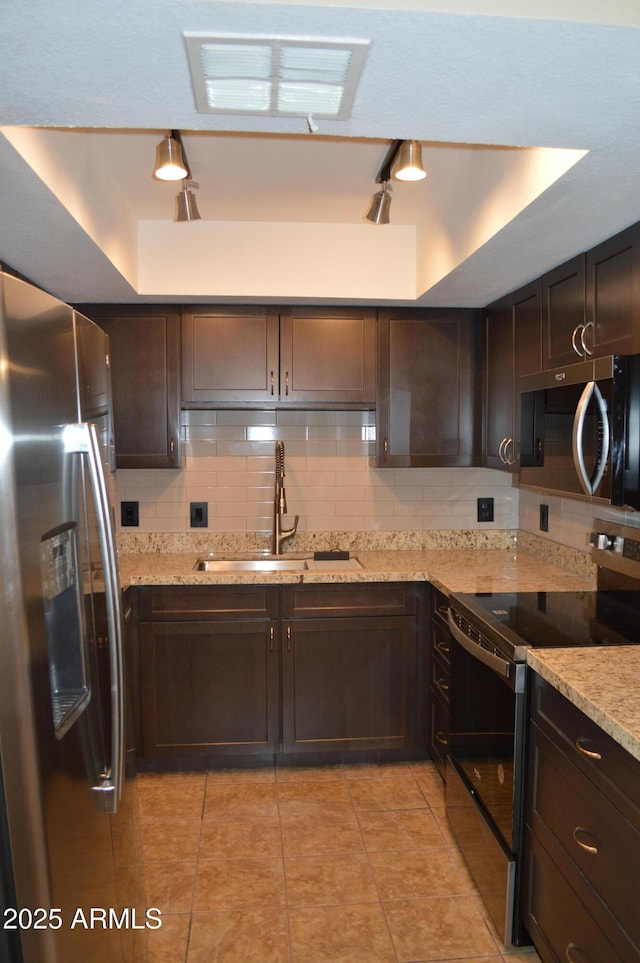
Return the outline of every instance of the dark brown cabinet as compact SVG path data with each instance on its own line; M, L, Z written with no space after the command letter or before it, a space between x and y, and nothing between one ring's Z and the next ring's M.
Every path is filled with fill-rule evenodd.
M182 403L189 406L335 406L373 407L375 400L375 312L365 308L277 308L253 307L239 308L205 306L182 311Z
M427 750L444 780L446 757L449 739L449 694L450 672L450 635L447 616L448 610L448 598L437 589L431 588L431 601L430 639L428 653L427 728Z
M410 750L416 748L418 676L421 671L418 634L420 588L411 584L393 583L370 585L361 583L282 586L149 587L140 590L139 657L142 753L146 761L214 759L249 754L334 753L358 750Z
M519 394L519 379L522 375L539 371L541 366L542 335L541 330L541 284L536 280L485 309L485 353L484 464L488 467L517 471L519 463L519 425L520 417Z
M575 960L584 961L618 960L627 963L640 960L640 920L637 913L637 887L632 884L640 858L640 764L575 707L537 675L533 676L532 692L523 905L525 924L543 961Z
M635 353L640 345L640 225L634 225L590 250L557 267L543 276L544 326L544 368L553 368L584 359L612 354Z
M305 585L283 588L283 653L282 657L283 705L283 751L290 752L408 749L416 745L416 683L418 664L416 620L417 592L412 586L389 582L383 585Z
M379 467L422 467L467 466L479 464L482 354L479 314L475 311L448 309L385 309L378 311L378 369L376 462Z
M187 759L191 757L216 757L261 752L276 752L279 742L280 695L279 680L279 648L274 619L278 610L278 588L221 585L214 588L148 588L141 590L139 636L140 654L142 754L148 759Z
M162 307L119 305L81 305L82 312L101 327L109 335L116 460L117 468L180 468L179 373L179 312Z

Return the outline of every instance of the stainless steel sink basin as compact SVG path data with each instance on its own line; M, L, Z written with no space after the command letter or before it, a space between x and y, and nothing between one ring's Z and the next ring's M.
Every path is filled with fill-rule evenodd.
M214 558L206 556L198 558L194 566L194 570L206 572L268 572L291 571L304 571L307 567L307 561L303 558L265 557L241 558Z

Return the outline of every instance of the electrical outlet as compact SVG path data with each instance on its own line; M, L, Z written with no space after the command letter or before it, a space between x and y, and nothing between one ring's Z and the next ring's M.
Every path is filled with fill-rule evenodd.
M190 502L190 526L193 528L208 528L208 502Z
M121 501L121 527L135 527L139 526L139 501Z
M539 509L539 529L544 532L549 532L549 506L546 504L540 504Z
M491 496L486 498L477 498L477 522L494 522L494 500Z

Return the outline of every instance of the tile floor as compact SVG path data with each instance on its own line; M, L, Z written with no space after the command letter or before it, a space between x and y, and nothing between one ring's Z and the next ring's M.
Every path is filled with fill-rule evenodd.
M431 762L380 766L350 765L325 768L276 769L139 776L138 789L148 903L162 909L163 927L149 934L151 963L318 963L389 963L455 960L479 963L540 963L532 950L508 953L496 938L468 874L447 831L442 782Z

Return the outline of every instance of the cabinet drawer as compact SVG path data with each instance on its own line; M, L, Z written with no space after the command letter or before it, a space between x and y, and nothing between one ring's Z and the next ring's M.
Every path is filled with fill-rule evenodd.
M269 586L255 585L222 585L218 586L163 586L142 588L140 592L140 621L225 620L263 618L278 618L278 589Z
M531 710L532 720L570 759L631 822L640 827L640 764L591 720L542 679L534 674L534 680Z
M624 868L634 869L640 865L640 834L582 773L567 761L566 756L533 724L530 745L532 767L530 824L537 836L551 848L554 842L562 848L582 876L573 871L579 880L576 889L581 885L583 877L634 943L640 947L640 918L637 912L637 886L632 884Z
M617 952L593 919L591 914L568 884L560 871L544 848L529 830L526 839L526 855L524 873L524 890L526 911L525 924L544 963L555 963L559 960L581 963L631 963L637 956L625 957Z
M430 661L430 682L431 688L436 690L444 701L448 704L449 700L449 689L450 675L449 666L439 658L433 656Z
M431 651L448 669L450 665L450 633L448 629L444 629L438 622L432 622L432 628Z
M431 606L432 622L436 623L448 628L448 614L449 602L448 597L437 589L432 587L431 594Z
M284 586L282 592L283 618L311 618L348 617L373 614L381 616L396 615L412 615L416 613L417 605L417 588L412 584L396 582L387 583L315 584Z

